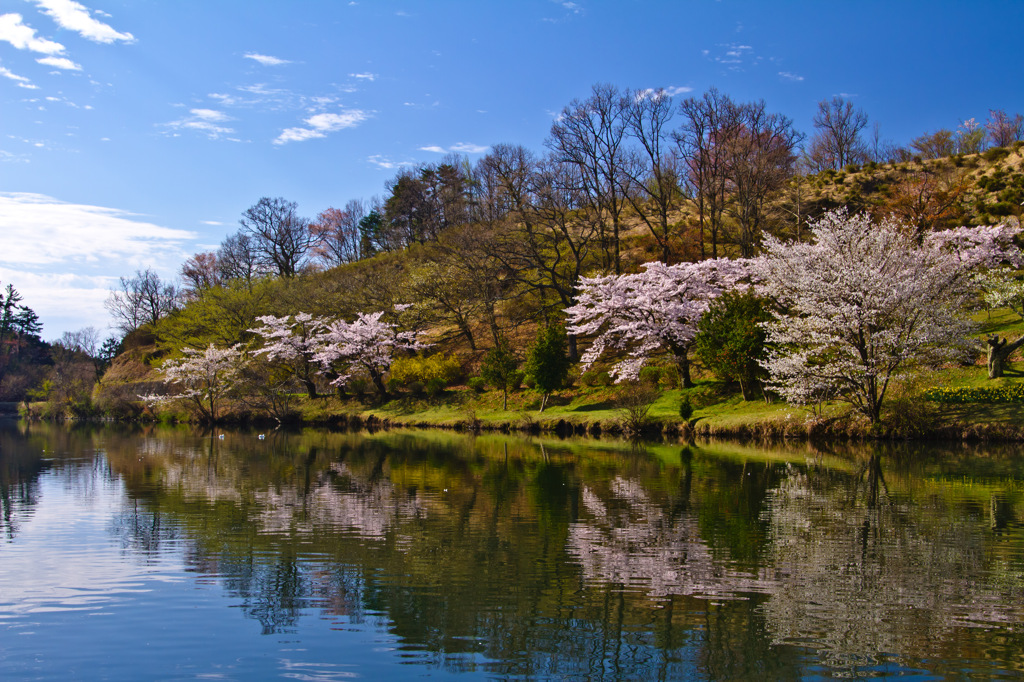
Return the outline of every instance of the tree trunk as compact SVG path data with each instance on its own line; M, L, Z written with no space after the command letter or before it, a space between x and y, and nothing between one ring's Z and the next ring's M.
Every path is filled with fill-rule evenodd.
M987 352L988 378L993 379L1004 376L1009 370L1007 369L1008 359L1012 353L1024 344L1024 335L1011 343L1005 338L1001 338L996 334L991 334L986 341Z
M690 364L688 356L687 349L678 349L675 353L675 358L681 386L683 388L692 388L694 385L691 378L690 371Z
M315 382L310 379L302 379L301 381L306 389L308 398L314 400L318 398L318 395Z

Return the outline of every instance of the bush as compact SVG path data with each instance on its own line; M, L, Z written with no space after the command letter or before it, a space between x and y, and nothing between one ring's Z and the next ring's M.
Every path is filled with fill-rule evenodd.
M583 385L595 387L608 386L612 385L614 381L611 376L607 371L600 371L595 369L591 369L581 375L580 380Z
M683 395L680 400L679 411L679 416L685 420L689 420L694 412L694 408L688 395Z
M510 383L509 388L513 390L517 390L523 386L526 376L525 371L519 370L511 375Z
M409 388L412 382L418 382L425 385L434 379L441 380L446 386L458 380L462 375L462 368L460 362L453 356L446 354L436 354L429 357L416 356L396 359L392 364L390 370L390 380L398 386L403 386Z
M425 387L426 394L430 397L435 397L441 394L448 384L440 377L435 377L427 380Z
M659 384L663 373L661 367L647 366L640 369L639 376L638 376L640 383L648 386L655 387Z
M485 380L481 377L472 377L468 379L467 383L468 387L477 393L483 393L486 388L486 384Z
M424 382L416 380L409 382L406 387L413 395L418 396L422 396L426 390L426 386Z
M993 147L983 153L982 155L985 160L991 163L996 162L1004 158L1010 154L1010 150L1003 147Z

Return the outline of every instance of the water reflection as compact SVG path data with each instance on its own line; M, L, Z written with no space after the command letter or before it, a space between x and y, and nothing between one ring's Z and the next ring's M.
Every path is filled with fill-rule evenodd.
M733 445L649 446L644 451L608 442L526 440L431 433L338 434L312 430L257 436L242 432L198 434L184 429L60 429L36 425L0 432L0 473L5 535L11 544L39 504L39 480L52 475L82 500L94 489L117 482L121 495L104 528L122 550L146 566L176 557L196 584L217 586L266 635L288 635L308 644L316 627L343 639L355 631L384 630L395 639L392 653L364 651L357 670L382 656L458 675L659 679L884 675L896 673L1015 675L1024 670L1024 530L1024 470L1013 449L765 448Z

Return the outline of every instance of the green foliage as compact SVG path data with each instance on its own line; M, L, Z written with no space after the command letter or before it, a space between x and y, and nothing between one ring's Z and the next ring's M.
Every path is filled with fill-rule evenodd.
M644 366L639 372L638 378L640 383L649 386L656 387L662 379L663 373L662 368L654 366Z
M614 383L612 378L608 371L593 369L593 368L583 373L580 377L580 381L582 385L590 387L609 386Z
M982 155L985 160L991 163L1001 160L1010 154L1010 150L1004 147L994 147L985 151Z
M748 291L743 292L731 291L716 299L698 323L694 348L696 356L724 382L738 381L745 399L750 399L753 389L763 372L758 361L763 358L766 333L762 324L772 319L763 299Z
M442 393L447 386L447 382L443 379L439 377L433 377L428 380L425 385L425 392L430 397L436 397Z
M467 384L473 391L477 393L481 393L485 391L486 387L486 380L482 377L472 377L468 379Z
M393 361L390 370L391 379L389 384L408 387L411 382L419 382L425 386L433 380L441 381L442 387L452 384L462 376L462 367L457 358L448 354L437 354L427 357L417 356L406 358L400 358Z
M546 397L541 406L542 411L547 397L552 391L562 388L568 376L571 364L567 352L567 337L564 328L560 325L551 324L539 330L536 341L529 351L525 367L527 376Z
M684 394L680 399L678 414L682 419L687 420L691 418L694 411L694 407L691 402L689 396Z
M513 352L509 341L505 338L500 338L496 346L485 355L481 365L481 376L485 381L503 392L505 408L507 405L507 396L509 388L516 388L522 379L522 374L518 369L519 361Z
M938 387L928 389L921 394L927 400L940 403L951 404L992 403L1024 403L1024 384L1017 384L1007 387L956 387L952 388Z

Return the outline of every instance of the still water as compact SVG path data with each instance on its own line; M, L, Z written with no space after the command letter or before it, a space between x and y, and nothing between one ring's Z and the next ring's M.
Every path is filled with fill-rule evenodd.
M1020 679L1024 674L1024 451L1015 447L758 446L716 443L635 446L605 441L476 437L430 432L333 433L329 432L203 432L173 428L69 427L0 421L0 679L446 679L812 679L862 677Z

